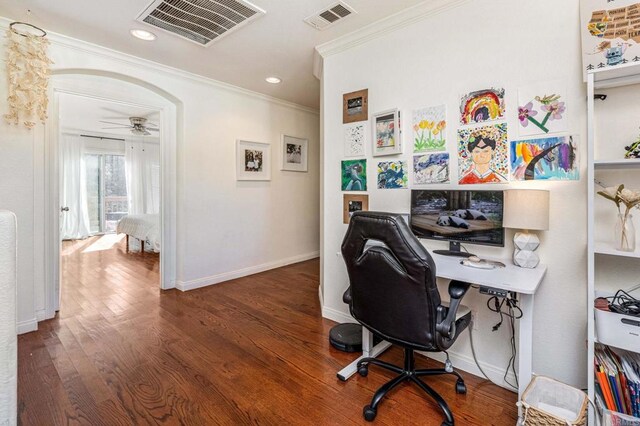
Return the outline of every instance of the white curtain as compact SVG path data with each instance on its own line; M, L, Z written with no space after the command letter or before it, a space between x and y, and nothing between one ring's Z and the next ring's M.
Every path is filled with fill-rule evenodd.
M159 144L135 141L126 141L125 152L125 162L126 180L129 208L129 214L159 214L160 200L160 184L159 180L160 162L160 155Z
M84 144L80 135L62 134L61 141L62 177L61 207L68 207L69 210L62 212L61 229L61 233L62 239L82 239L87 238L90 234L90 225L87 200L87 194L86 175L84 155Z

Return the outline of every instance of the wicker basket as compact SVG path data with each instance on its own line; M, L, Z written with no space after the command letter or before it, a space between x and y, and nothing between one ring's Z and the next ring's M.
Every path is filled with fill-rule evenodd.
M522 425L531 426L560 426L587 425L587 412L588 398L586 394L580 390L550 378L542 376L535 376L526 389L518 406L522 407Z

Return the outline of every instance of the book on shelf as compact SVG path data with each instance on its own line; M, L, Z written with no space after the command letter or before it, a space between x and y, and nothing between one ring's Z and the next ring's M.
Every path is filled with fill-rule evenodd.
M596 345L594 362L596 387L596 393L608 410L622 413L631 416L640 418L640 354L613 348L602 345Z

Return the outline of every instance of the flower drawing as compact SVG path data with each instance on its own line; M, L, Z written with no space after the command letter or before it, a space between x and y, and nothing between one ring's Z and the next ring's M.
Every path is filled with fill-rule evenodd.
M549 133L549 129L546 125L549 120L561 120L566 110L565 102L560 102L561 95L551 94L553 95L535 96L534 100L540 104L540 110L546 113L543 119L539 122L535 117L538 113L535 108L533 101L528 102L526 105L518 107L518 117L522 127L527 127L529 123L533 124L545 133Z
M446 143L445 139L446 135L444 131L446 127L446 120L430 120L426 118L423 118L414 120L414 152L435 151L444 149Z

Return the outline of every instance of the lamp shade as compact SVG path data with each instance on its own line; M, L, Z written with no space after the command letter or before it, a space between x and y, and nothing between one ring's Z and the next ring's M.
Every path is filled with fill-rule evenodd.
M504 208L503 227L510 228L528 230L547 230L549 226L549 191L543 190L531 190L516 189L504 191Z

